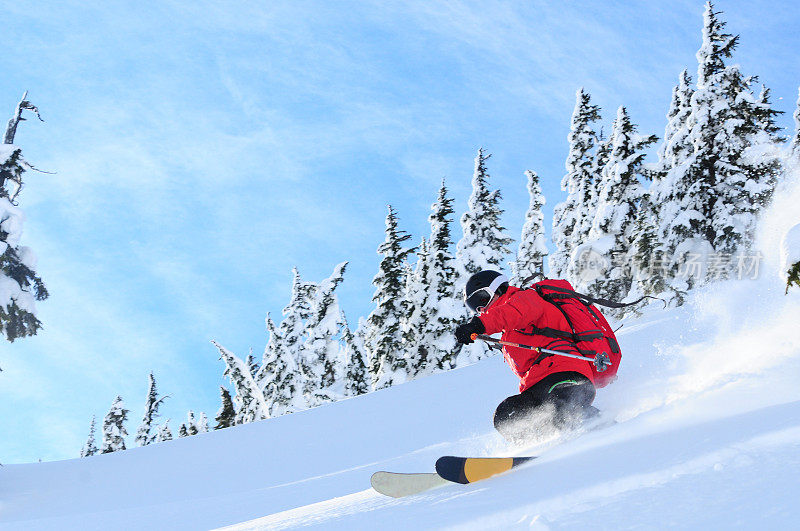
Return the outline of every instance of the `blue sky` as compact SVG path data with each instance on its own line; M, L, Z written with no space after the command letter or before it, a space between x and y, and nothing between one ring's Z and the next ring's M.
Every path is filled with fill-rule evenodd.
M442 177L448 180L459 215L465 209L475 153L481 145L494 155L488 163L493 185L504 190L505 226L518 238L527 204L524 170L538 171L547 197L546 224L558 200L575 90L583 85L602 108L607 130L618 106L624 103L642 132L662 135L671 89L683 67L694 73L704 4L700 1L608 2L162 2L148 9L135 2L60 2L13 2L2 7L4 25L0 106L9 118L24 89L47 121L22 123L16 138L29 162L56 175L29 173L20 203L28 218L22 242L35 250L51 298L39 305L45 329L36 337L0 345L0 463L73 458L85 440L91 415L103 416L118 393L132 410L129 430L134 433L143 408L149 371L154 370L160 391L171 396L162 411L175 430L189 408L215 415L223 368L209 340L215 339L241 356L264 351L266 313L279 314L289 297L292 265L311 281L323 278L342 260L351 262L340 296L350 322L369 312L387 202L398 208L402 227L418 238L428 233L427 216ZM716 4L742 42L734 60L772 88L777 108L788 112L779 122L789 127L800 80L800 8L795 2L727 1Z

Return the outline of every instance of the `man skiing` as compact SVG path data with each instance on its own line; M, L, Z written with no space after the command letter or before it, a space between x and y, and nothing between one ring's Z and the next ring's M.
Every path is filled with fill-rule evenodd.
M543 280L526 289L509 286L508 279L497 271L485 270L472 275L465 286L464 301L476 315L469 322L456 327L455 334L458 343L471 344L477 335L502 333L501 340L535 348L525 348L503 345L504 359L520 379L519 394L508 397L497 408L494 415L494 426L508 441L521 442L546 419L559 428L597 413L592 405L596 388L603 387L615 379L621 355L614 333L603 316L590 302L603 302L576 293L566 280ZM593 363L597 356L607 356L611 363L608 368Z

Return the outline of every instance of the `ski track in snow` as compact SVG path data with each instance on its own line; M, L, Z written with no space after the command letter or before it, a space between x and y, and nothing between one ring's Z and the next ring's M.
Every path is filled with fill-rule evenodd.
M358 512L368 511L389 505L403 504L402 500L397 500L380 495L371 489L289 510L247 522L221 528L217 531L252 531L268 529L273 530L285 529L293 527L324 524L328 520L349 515Z
M530 485L536 483L537 468L544 462L564 459L569 453L551 458L547 456L511 473L474 485L445 487L437 492L399 500L385 498L369 490L293 509L222 529L233 531L247 531L305 526L321 526L325 528L357 528L365 522L351 521L348 517L368 513L395 512L389 515L372 514L372 522L403 522L418 518L418 514L410 518L395 510L407 511L406 505L418 504L436 512L447 511L455 521L463 520L453 528L496 529L525 527L534 523L541 529L547 528L545 522L561 522L618 503L621 498L643 490L658 490L675 483L693 483L693 477L709 473L716 475L738 469L753 468L772 452L782 455L781 464L797 470L800 460L800 402L776 407L780 415L768 414L764 423L757 423L759 428L782 423L786 412L793 413L794 426L765 432L738 441L737 429L730 429L731 442L721 448L704 452L692 457L677 456L677 462L648 472L623 475L560 495L545 497L535 502L493 513L470 520L458 515L470 514L469 503L480 497L496 498L497 494L508 492L500 485L506 481ZM734 416L718 423L727 428L738 426L743 419ZM590 444L581 449L583 453L595 453L597 448ZM625 460L627 451L616 451L617 459ZM745 417L761 417L764 411L745 414ZM716 429L707 433L713 434L728 431ZM620 464L611 462L608 467L614 469ZM762 516L754 514L753 525ZM692 431L691 426L678 432ZM663 461L673 460L662 456Z

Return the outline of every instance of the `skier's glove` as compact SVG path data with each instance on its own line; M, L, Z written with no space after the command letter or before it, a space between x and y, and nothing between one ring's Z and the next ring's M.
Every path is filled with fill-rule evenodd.
M472 334L483 334L486 330L482 322L478 316L474 316L470 322L458 326L455 331L455 336L458 343L463 344L469 344L473 343Z

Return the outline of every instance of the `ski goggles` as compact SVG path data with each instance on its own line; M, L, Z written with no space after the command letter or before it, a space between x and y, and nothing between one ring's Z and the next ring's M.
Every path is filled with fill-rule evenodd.
M465 289L464 296L465 303L474 313L479 313L483 312L492 300L497 290L503 283L507 283L508 279L504 275L500 275L495 278L489 286L477 289L470 294L467 294Z

